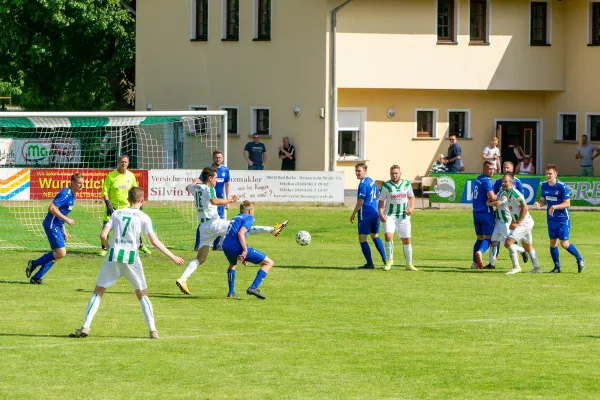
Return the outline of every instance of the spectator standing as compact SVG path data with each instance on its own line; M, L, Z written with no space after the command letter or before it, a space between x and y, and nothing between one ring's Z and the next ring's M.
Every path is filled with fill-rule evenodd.
M461 162L460 164L462 150L461 149L457 142L457 138L455 134L451 134L449 137L450 145L448 149L447 155L444 159L446 160L446 165L448 172L452 172L456 173L460 172Z
M260 137L257 133L253 133L253 141L246 144L243 154L248 164L248 170L263 170L266 162L267 158L266 146L260 142Z
M594 170L593 161L600 155L600 151L597 146L588 143L588 136L583 134L581 145L577 148L577 152L575 158L580 160L580 176L594 176Z
M500 151L498 147L498 138L494 137L492 141L490 146L486 146L483 150L482 159L485 161L489 161L493 163L495 167L494 173L498 173L501 167L500 164Z
M294 145L290 144L289 137L283 137L283 146L279 147L279 157L282 161L281 170L292 171L296 171L296 157Z

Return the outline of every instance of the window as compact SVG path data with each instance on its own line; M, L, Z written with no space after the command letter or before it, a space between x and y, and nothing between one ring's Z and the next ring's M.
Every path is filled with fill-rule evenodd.
M488 43L487 26L487 0L470 0L470 42L481 43Z
M197 40L208 40L208 0L195 0L193 4L194 4L193 15L193 32L192 39Z
M346 160L350 161L366 159L366 109L344 109L342 108L338 110L338 128L337 153L340 160Z
M255 38L258 40L271 40L271 0L256 0L256 33Z
M455 25L454 0L438 0L437 21L437 30L438 42L455 42Z
M548 45L548 9L547 7L549 5L545 2L531 2L531 21L530 44L533 45Z
M230 135L238 135L238 107L222 106L221 105L220 109L226 111L227 111L227 133Z
M208 135L208 118L201 116L194 118L194 122L193 126L194 127L190 126L189 134L194 136L201 135ZM207 106L197 106L193 105L189 107L191 111L205 111L209 110Z
M591 8L591 23L590 25L591 29L591 37L590 44L595 45L600 45L600 2L594 2L590 4Z
M590 141L600 141L600 115L589 115L589 129L588 136Z
M224 6L225 16L224 14L225 21L224 26L225 30L223 40L239 40L239 23L240 19L239 10L239 0L225 0L225 8Z
M470 112L466 110L448 110L448 136L455 135L459 138L468 138L470 133L469 131L470 121Z
M559 119L558 140L568 140L573 141L577 140L577 114L559 114Z
M416 110L416 138L436 138L436 133L437 113L433 110Z
M270 108L263 108L253 107L251 114L251 120L252 134L257 134L266 136L270 135Z

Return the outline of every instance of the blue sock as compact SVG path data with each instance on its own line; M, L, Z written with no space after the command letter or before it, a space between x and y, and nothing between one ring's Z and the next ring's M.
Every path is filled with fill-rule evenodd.
M484 239L481 244L480 247L479 251L483 254L484 253L489 249L490 245L490 240L488 239Z
M257 273L256 277L250 288L253 289L257 289L260 285L265 277L267 276L267 272L266 272L261 269L260 269Z
M221 240L221 236L219 236L214 240L213 244L213 248L218 248L220 244Z
M481 240L477 239L473 247L473 262L476 262L475 253L480 249L482 242Z
M582 258L579 253L575 246L572 244L570 244L568 248L566 250L575 257L578 261L582 259Z
M198 224L196 234L196 239L194 248L198 248L200 245L200 224Z
M378 237L377 237L373 239L374 245L375 243L376 248L380 254L384 263L386 263L386 259L385 250L382 242L380 238Z
M235 280L236 270L234 269L228 269L228 281L229 293L231 294L235 294Z
M551 247L550 249L550 253L555 266L558 269L560 269L559 253L558 248L559 247Z
M51 268L54 264L54 261L50 261L48 262L42 266L32 278L35 279L41 279Z
M502 246L501 247L501 242L498 242L496 252L496 257L500 256L499 255L500 250Z
M33 261L33 266L38 266L47 264L49 262L54 260L54 257L53 252L50 252L45 254L38 259Z
M371 252L369 245L367 241L360 243L361 249L365 258L367 262L367 264L372 265L373 263L372 259Z

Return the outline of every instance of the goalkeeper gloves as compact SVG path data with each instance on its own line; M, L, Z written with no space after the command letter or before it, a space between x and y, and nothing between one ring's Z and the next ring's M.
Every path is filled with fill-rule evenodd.
M110 201L111 200L105 200L106 207L107 211L107 215L110 216L111 216L114 211L115 211L113 206Z

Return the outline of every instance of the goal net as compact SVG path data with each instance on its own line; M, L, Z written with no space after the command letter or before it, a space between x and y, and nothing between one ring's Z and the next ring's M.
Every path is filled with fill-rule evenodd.
M144 210L152 219L157 236L170 248L193 249L197 219L193 198L187 194L185 188L193 178L199 177L202 168L212 163L212 152L217 149L223 150L226 162L227 111L191 111L187 112L39 113L0 113L0 250L13 249L49 249L42 223L57 192L70 185L70 178L73 173L80 172L85 178L84 188L79 193L69 217L76 221L73 227L65 225L69 233L68 249L100 250L99 234L105 213L105 205L101 195L102 184L107 174L117 168L117 158L122 155L128 155L130 162L129 167L144 190L146 202Z

